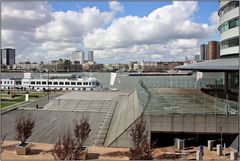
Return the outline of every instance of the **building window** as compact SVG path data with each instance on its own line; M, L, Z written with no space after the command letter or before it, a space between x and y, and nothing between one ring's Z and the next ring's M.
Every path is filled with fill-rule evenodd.
M238 16L237 18L232 19L222 24L219 28L219 30L221 33L230 29L236 27L240 25L240 21Z
M76 85L76 82L71 82L71 85Z
M83 85L88 85L88 82L83 82Z
M70 85L70 83L69 82L65 82L65 85Z
M52 82L48 82L49 85L52 85Z
M34 85L35 83L35 81L31 81L31 84Z
M82 85L82 82L77 82L77 85Z
M39 81L37 81L36 84L41 84L41 82Z
M221 44L221 49L223 49L231 47L239 46L239 37L235 37L227 40L222 41Z
M58 85L58 82L54 82L54 85Z
M59 82L59 85L64 85L64 82Z
M42 81L42 85L46 85L46 84L45 80L43 83Z
M239 6L239 1L233 1L228 3L220 9L218 13L219 15L220 16L221 16L235 8Z

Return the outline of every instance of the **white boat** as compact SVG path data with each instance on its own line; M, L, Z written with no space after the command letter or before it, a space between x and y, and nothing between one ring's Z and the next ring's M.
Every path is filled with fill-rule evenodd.
M6 78L8 79L1 79L1 89L4 90L16 89L31 90L43 91L48 90L72 90L95 91L100 89L101 88L101 84L93 77L87 77L86 75L82 76L73 75L69 76L58 76L42 75L38 78L33 78L30 73L24 73L24 78L22 79Z

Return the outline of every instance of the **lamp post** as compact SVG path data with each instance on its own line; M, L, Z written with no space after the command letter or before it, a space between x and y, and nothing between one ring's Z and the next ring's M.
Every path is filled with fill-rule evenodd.
M45 57L45 58L47 61L47 74L48 72L47 77L47 83L48 87L47 91L48 97L48 103L49 101L49 63L48 56Z

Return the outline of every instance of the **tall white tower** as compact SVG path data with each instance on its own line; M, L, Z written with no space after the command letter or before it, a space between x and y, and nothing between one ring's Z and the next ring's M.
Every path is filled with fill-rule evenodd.
M221 34L220 54L221 57L234 57L238 55L239 55L239 29L240 24L239 15L239 1L229 1L221 0L220 3L220 8L218 12L218 14L220 17L220 23L219 30Z
M93 62L94 62L94 52L92 51L88 51L88 61Z
M74 62L75 61L79 61L81 65L84 61L84 52L82 51L74 51L72 54L72 61Z

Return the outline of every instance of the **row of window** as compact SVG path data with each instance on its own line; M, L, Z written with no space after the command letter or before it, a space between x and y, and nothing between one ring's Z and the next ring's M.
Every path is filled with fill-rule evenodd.
M88 88L90 89L86 88L48 88L51 90L89 90L93 91L93 88ZM47 90L45 88L33 87L31 88L34 90ZM13 87L1 87L1 89L16 89Z
M31 81L31 85L36 85L34 84L39 85L47 85L47 82L49 86L50 85L95 85L95 82L50 82L52 81L49 82L44 81L40 82L42 81L38 81L34 82L36 81Z
M219 16L221 16L233 9L239 6L239 1L233 1L231 2L230 2L225 6L220 9L222 10L219 10L219 14L218 12Z
M230 47L239 46L239 37L235 37L227 40L222 41L221 44L221 49L229 48Z
M13 81L1 81L1 84L13 84Z
M219 28L219 30L221 33L235 27L240 26L240 22L239 17L232 19L222 24Z

